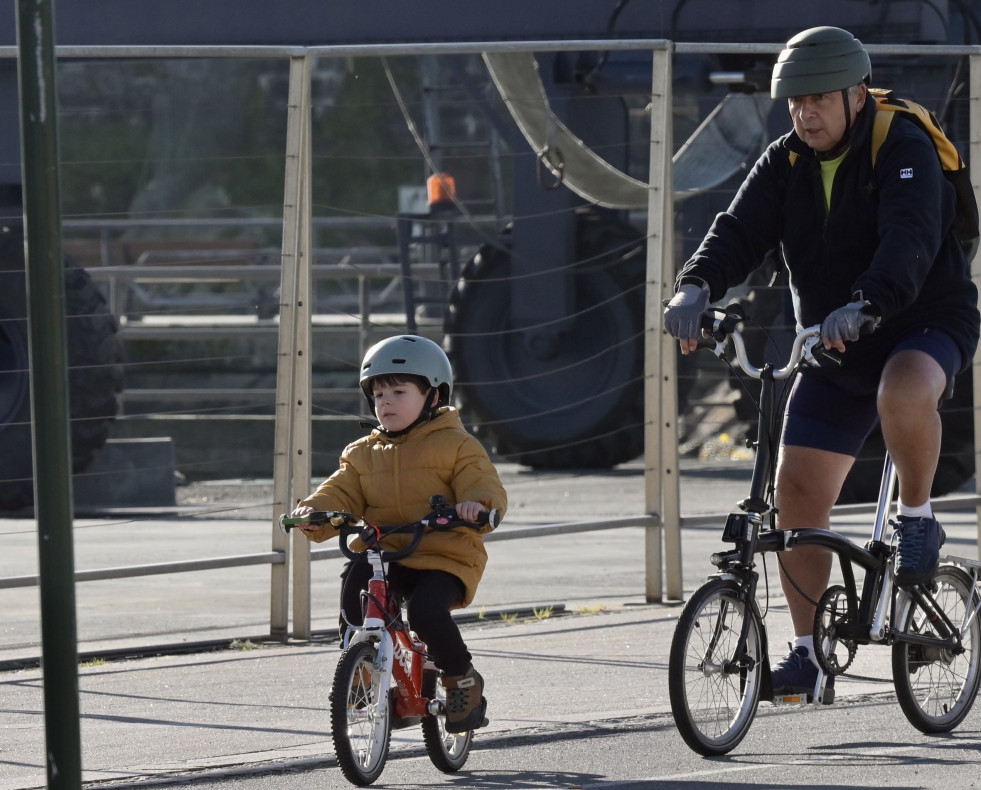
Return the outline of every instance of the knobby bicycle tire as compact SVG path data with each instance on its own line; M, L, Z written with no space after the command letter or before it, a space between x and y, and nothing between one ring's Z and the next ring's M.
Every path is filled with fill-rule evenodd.
M981 624L974 609L978 602L977 593L969 575L955 566L942 566L935 577L933 597L952 624L959 629L963 652L957 653L944 648L898 641L893 644L892 657L893 678L899 704L910 724L926 734L949 732L959 725L971 710L981 681ZM907 604L896 614L900 632L939 636L933 625L920 607L907 598Z
M423 719L421 724L425 747L430 758L435 767L446 774L460 770L467 761L473 738L473 730L462 733L448 733L445 728L445 714L434 716L428 716ZM437 671L429 669L424 671L422 693L427 699L438 699L445 702L445 693L439 680Z
M391 705L385 705L385 714L379 715L378 706L377 650L374 644L362 642L349 647L342 655L336 668L330 695L330 724L336 759L345 777L354 784L362 786L372 784L383 771L388 755L391 731Z
M747 733L755 717L760 695L760 672L764 655L763 626L754 607L741 600L739 586L732 580L712 579L694 592L681 613L673 636L669 660L669 695L673 715L681 736L694 751L705 756L714 756L727 753L737 746ZM736 655L740 633L747 616L749 620L745 657L741 660Z

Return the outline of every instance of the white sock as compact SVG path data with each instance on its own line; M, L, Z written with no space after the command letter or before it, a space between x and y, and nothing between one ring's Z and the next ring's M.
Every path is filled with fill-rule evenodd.
M803 647L807 649L808 658L815 666L820 668L816 658L813 642L813 635L807 635L805 636L796 636L793 643L793 649L799 647Z
M911 506L905 505L901 500L898 504L898 515L901 516L915 518L933 518L933 513L931 503L928 499L922 506Z

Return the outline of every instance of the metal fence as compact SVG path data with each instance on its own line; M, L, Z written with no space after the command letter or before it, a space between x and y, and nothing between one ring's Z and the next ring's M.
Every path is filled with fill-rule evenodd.
M645 526L646 595L648 600L681 599L681 530L686 524L678 489L676 374L673 342L662 332L660 303L672 290L675 262L673 231L672 129L672 53L740 52L774 54L782 47L777 44L692 44L663 41L606 39L594 41L538 41L320 47L68 47L57 50L60 58L283 58L290 63L285 186L280 264L249 268L249 276L279 278L280 298L274 484L273 521L304 493L311 477L311 290L314 277L329 276L314 265L313 210L311 198L310 85L312 65L320 58L594 50L639 50L652 53L650 117L650 169L648 185L646 319L645 511L634 518L551 526L547 529L514 531L500 538L564 531L636 525ZM276 638L310 636L310 561L333 555L333 550L314 551L299 533L287 538L271 523L271 550L264 553L76 573L78 581L269 563L271 570L270 601L270 633ZM870 45L872 54L968 56L970 62L971 110L970 163L976 192L981 178L981 47ZM108 266L93 274L120 282L163 273L150 266L121 268ZM36 576L0 578L0 589L37 584ZM214 276L194 267L168 267L168 277ZM975 393L981 385L981 364L974 360ZM0 57L16 57L14 48L0 48ZM958 498L958 505L977 504L977 497ZM227 277L244 273L234 268L223 270ZM973 274L979 280L981 262L975 260Z

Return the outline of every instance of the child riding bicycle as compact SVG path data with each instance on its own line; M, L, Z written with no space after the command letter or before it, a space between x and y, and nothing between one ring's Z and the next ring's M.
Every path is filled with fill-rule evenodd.
M368 350L361 365L360 386L380 426L344 449L338 469L294 509L292 515L302 517L320 509L363 513L371 523L383 525L415 521L429 512L431 495L443 495L463 520L476 521L479 513L496 508L503 517L508 499L496 469L480 442L465 430L458 412L448 404L453 385L450 362L438 344L420 336L400 335L381 341ZM441 672L447 696L446 731L463 732L482 726L485 720L484 680L471 664L472 657L450 612L472 602L487 561L481 531L468 528L426 534L415 553L388 566L388 581L406 602L409 622ZM367 562L347 562L341 575L341 631L362 621L361 598L372 572ZM307 522L299 526L307 538L319 543L339 534L329 523L317 527ZM406 538L395 535L382 541L385 548L397 548Z

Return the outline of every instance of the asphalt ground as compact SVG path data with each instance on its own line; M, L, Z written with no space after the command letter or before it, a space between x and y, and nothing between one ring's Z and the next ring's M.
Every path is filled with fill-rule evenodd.
M262 566L77 583L83 779L93 786L126 786L331 762L332 748L326 728L327 690L339 651L333 639L339 560L313 564L314 639L283 644L268 642L269 568ZM670 725L666 670L669 645L680 608L678 602L648 603L644 595L644 528L622 528L488 542L489 565L476 600L460 623L487 686L491 722L481 738L648 717ZM181 492L184 514L126 514L75 522L76 568L84 569L268 550L272 510L267 481L202 484ZM0 718L0 790L45 787L43 673L30 662L40 654L36 588L0 589ZM601 474L547 474L505 466L501 470L511 500L502 528L638 515L643 509L643 469L637 464ZM745 494L749 468L745 463L695 465L682 468L682 515L725 513ZM36 567L36 530L29 520L0 520L0 578L29 573ZM848 677L839 680L837 694L842 703L880 693L890 673L888 651L861 651ZM683 575L686 594L711 571L707 556L719 547L719 527L713 524L683 529ZM973 508L943 513L950 554L976 559L977 521ZM790 631L785 604L770 567L767 618L772 653L779 654ZM847 515L835 518L834 529L860 541L868 534L868 517ZM419 736L416 729L395 732L392 751L419 749Z

